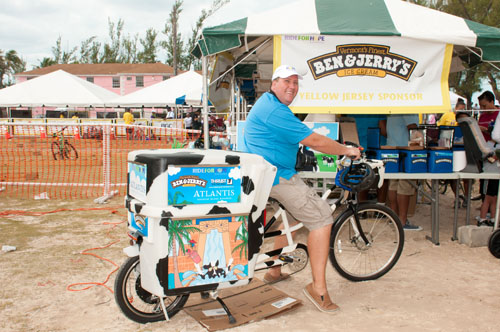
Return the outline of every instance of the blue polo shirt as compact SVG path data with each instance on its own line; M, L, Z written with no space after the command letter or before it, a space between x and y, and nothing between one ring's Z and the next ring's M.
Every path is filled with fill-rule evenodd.
M418 125L419 121L417 114L392 114L387 116L387 144L391 146L407 146L409 141L409 132L407 126L411 124L415 124Z
M277 167L277 173L273 185L278 184L280 176L288 180L297 172L295 169L296 157L300 142L314 132L299 120L286 105L283 104L272 94L266 91L257 101L252 108L246 120L243 137L244 137L242 151L260 155L271 164Z

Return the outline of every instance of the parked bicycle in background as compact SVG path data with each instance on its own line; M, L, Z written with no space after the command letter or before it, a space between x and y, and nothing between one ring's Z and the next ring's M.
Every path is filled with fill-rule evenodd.
M75 147L70 143L68 141L64 136L64 132L67 127L63 127L62 129L53 134L54 140L51 145L51 149L54 160L74 160L78 159L78 153Z

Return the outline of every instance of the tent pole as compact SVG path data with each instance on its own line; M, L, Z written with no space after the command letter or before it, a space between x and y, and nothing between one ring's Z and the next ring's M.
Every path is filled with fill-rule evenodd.
M239 113L235 107L235 100L234 102L235 90L236 82L234 70L233 69L233 73L231 83L231 90L230 99L230 112L235 112L238 114L237 116L239 119Z
M209 149L209 140L208 109L208 83L207 85L208 69L207 71L208 61L207 56L202 56L202 78L203 82L202 87L202 91L203 101L202 99L203 109L202 114L203 118L204 148Z
M241 90L239 86L236 92L236 109L238 114L241 114L241 101L240 103L241 95ZM240 121L242 118L241 116Z

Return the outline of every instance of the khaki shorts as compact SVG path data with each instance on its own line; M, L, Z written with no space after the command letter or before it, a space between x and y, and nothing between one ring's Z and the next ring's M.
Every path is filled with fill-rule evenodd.
M295 219L303 223L306 228L310 231L321 228L333 223L332 211L328 203L319 196L316 191L307 185L298 175L294 175L289 181L281 177L279 184L272 187L270 196L280 202L285 208L288 213Z
M389 186L388 190L391 191L397 191L397 194L410 196L414 194L415 193L415 189L411 184L411 182L414 183L416 182L413 180L403 180L391 179L389 182Z

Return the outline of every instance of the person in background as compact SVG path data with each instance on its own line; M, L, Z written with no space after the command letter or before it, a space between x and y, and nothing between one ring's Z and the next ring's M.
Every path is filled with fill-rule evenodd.
M193 119L193 113L188 113L184 119L184 125L185 129L192 129Z
M128 140L132 138L134 130L134 128L130 126L134 125L132 124L135 122L134 117L130 110L130 108L126 108L124 113L123 116L123 120L125 124L126 125L131 127L127 127L126 128L126 135Z
M463 114L467 114L462 112L466 109L466 104L462 98L458 98L454 111L446 112L448 113L443 114L439 121L437 123L438 126L457 126L457 113ZM456 180L449 180L450 185L455 195L457 195L456 184ZM468 180L463 180L463 184L465 193L467 193L469 183ZM462 201L463 199L462 206L466 208L466 201L464 196L461 196Z
M415 187L410 183L414 180L402 180L392 179L389 181L388 196L390 203L390 207L399 217L403 225L404 230L411 231L418 231L423 230L421 226L414 225L407 219L410 197L415 194ZM391 114L387 116L385 128L383 122L381 128L381 132L386 131L387 135L387 144L390 146L408 146L410 138L409 135L409 130L417 128L417 126L419 119L417 114Z
M199 115L196 113L194 113L194 115L192 119L192 129L195 130L202 130L202 122Z
M455 196L459 194L461 199L462 199L462 207L467 207L467 202L465 196L463 196L458 193L457 188L457 182L454 180L450 180L450 185ZM458 126L458 120L463 117L469 117L469 115L467 111L465 111L465 105L464 108L456 110L456 122L457 120L456 126ZM467 195L469 188L469 180L463 179L462 182L463 186L464 194Z
M429 124L433 125L436 124L437 119L436 118L436 114L434 113L430 113L432 114L428 114L425 121L425 124Z
M478 98L480 108L482 111L478 121L479 126L487 143L494 148L500 143L500 139L497 135L500 129L494 130L497 126L495 121L498 117L499 112L495 105L495 95L490 91L484 91ZM485 225L492 226L493 222L486 216L490 212L490 218L494 216L496 211L496 205L498 190L499 180L486 179L488 180L480 180L480 192L484 197L480 210L480 214L477 218L478 226ZM495 130L495 134L497 140L493 140L491 134Z
M174 112L170 106L167 106L166 120L167 119L173 119L175 118L175 114Z
M496 108L494 104L495 98L494 94L490 91L485 91L478 97L479 105L481 112L478 120L478 124L481 131L486 142L491 141L491 132L493 128L496 119L499 112Z
M456 126L456 114L458 111L465 110L466 105L463 99L459 98L455 106L455 110L446 113L441 117L437 123L438 126Z
M329 297L326 279L326 267L329 251L329 241L333 219L330 205L318 195L315 190L307 185L298 174L295 168L299 143L321 152L333 155L346 155L358 159L360 155L360 149L343 145L327 137L314 132L297 118L288 106L294 101L299 89L299 82L302 78L292 66L282 65L273 72L270 91L263 94L254 105L247 119L243 138L242 151L260 155L271 164L277 167L277 172L270 195L281 203L285 208L295 219L300 220L309 231L307 242L312 276L312 282L303 289L304 295L322 312L333 312L340 309ZM281 273L281 266L269 269L263 279L268 282L274 282L285 279L290 276ZM284 247L287 243L287 239L282 236L275 241L275 247Z

